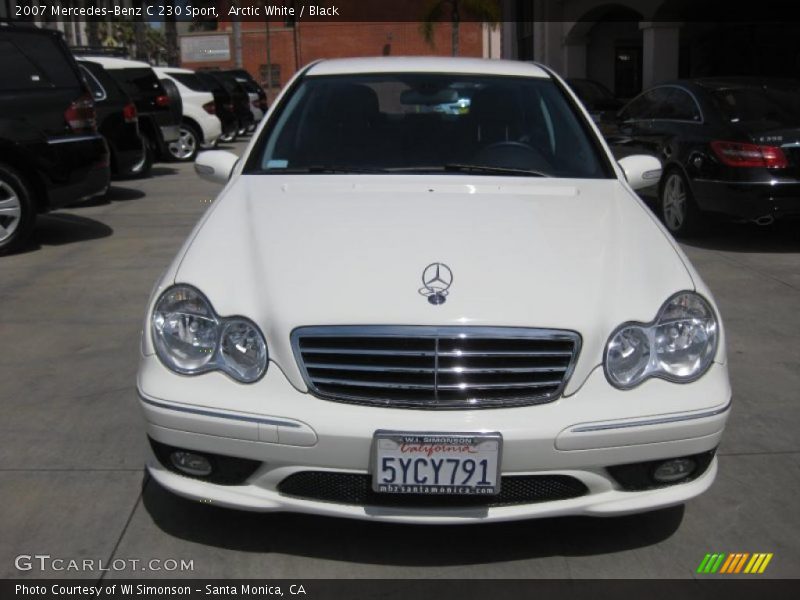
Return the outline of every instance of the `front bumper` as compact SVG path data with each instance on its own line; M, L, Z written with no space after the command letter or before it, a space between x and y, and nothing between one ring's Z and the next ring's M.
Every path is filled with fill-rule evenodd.
M201 145L204 148L213 148L217 143L219 138L222 133L222 125L220 119L215 116L208 115L208 118L198 119L198 121L201 127L203 138Z
M147 423L147 434L155 441L175 447L254 460L262 463L243 485L219 485L173 473L151 455L147 468L158 483L179 495L222 506L255 511L290 511L375 520L438 523L480 522L566 515L617 515L656 509L681 503L707 490L716 475L716 459L695 479L661 488L635 492L623 490L606 469L610 466L700 454L717 448L728 416L731 394L725 365L714 364L706 375L692 384L678 385L655 379L624 393L609 386L599 366L576 393L548 404L515 408L440 412L351 405L322 400L294 388L274 363L261 381L245 387L218 373L186 378L170 372L153 355L143 358L137 387ZM368 474L373 433L378 430L455 432L498 431L503 435L502 476L565 475L581 481L588 491L580 497L508 506L488 506L420 508L353 505L281 495L277 486L290 475L307 470Z
M180 136L180 125L176 124L171 124L169 125L161 125L160 127L161 137L166 145L170 143L178 140Z

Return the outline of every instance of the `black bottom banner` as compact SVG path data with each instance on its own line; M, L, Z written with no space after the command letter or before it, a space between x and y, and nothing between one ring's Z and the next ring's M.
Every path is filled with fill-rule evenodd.
M800 580L725 580L721 579L687 580L424 580L415 579L395 580L203 580L30 580L0 580L0 600L29 598L58 600L77 599L130 599L145 600L219 598L234 598L318 600L388 599L395 600L463 600L548 599L613 600L641 598L647 600L740 599L751 598L776 600L800 598Z

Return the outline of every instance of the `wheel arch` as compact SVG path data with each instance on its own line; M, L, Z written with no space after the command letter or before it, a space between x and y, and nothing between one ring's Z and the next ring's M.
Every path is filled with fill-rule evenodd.
M659 199L669 173L677 171L682 175L688 188L692 198L694 198L694 191L692 185L692 180L685 167L681 162L675 160L671 160L662 165L662 175L658 185L659 195Z
M49 203L49 198L44 180L44 175L38 171L31 163L24 154L17 152L13 152L9 148L0 146L0 164L5 164L12 168L20 174L32 195L32 200L36 208L37 213L47 212Z
M182 122L191 126L195 129L195 133L199 135L199 142L206 143L206 142L203 130L199 123L192 117L184 114L182 118Z

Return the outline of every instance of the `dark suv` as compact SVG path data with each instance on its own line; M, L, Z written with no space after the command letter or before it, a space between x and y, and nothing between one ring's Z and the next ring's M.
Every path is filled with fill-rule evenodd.
M79 59L78 63L91 92L95 103L98 130L105 138L110 149L112 174L118 177L142 177L148 175L151 165L147 162L143 140L139 131L137 110L135 104L103 67L96 63Z
M234 112L238 121L238 135L244 135L255 123L253 115L250 109L250 99L247 90L239 84L234 76L227 72L215 70L206 70L201 72L209 76L218 82L231 97Z
M183 115L171 105L171 99L151 67L146 63L113 56L93 54L91 49L78 48L73 50L81 59L99 64L107 71L134 102L137 107L140 132L147 142L147 159L150 163L156 158L169 158L168 145L179 138L179 128Z
M104 192L109 184L109 152L104 138L97 133L94 103L76 63L58 32L31 27L0 23L0 55L3 64L0 79L0 254L19 249L31 232L37 214L80 201Z
M235 108L233 96L229 92L218 79L212 76L210 71L201 71L195 72L197 82L192 84L180 78L177 79L192 89L197 89L200 91L209 91L213 94L215 105L215 114L220 119L222 128L222 134L219 139L225 143L234 141L236 139L239 127L239 120ZM197 87L197 83L202 84L202 88Z

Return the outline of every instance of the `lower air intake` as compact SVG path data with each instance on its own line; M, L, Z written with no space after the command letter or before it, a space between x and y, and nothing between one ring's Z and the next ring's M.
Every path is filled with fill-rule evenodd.
M589 491L582 482L572 477L563 475L502 476L501 493L496 496L434 495L416 494L378 494L371 489L371 476L367 474L344 473L317 471L304 471L288 476L278 486L278 491L283 495L310 500L350 505L419 508L494 507L530 504L576 498L584 495Z

